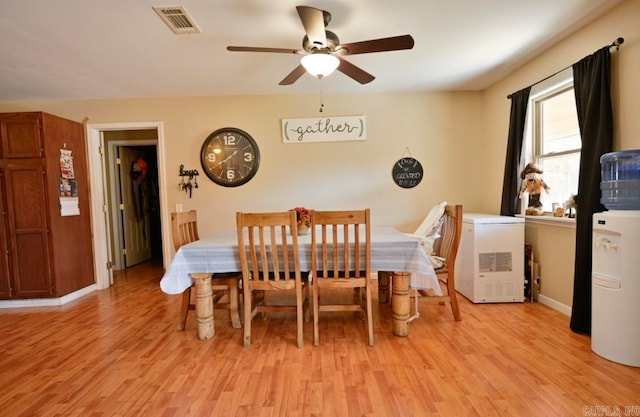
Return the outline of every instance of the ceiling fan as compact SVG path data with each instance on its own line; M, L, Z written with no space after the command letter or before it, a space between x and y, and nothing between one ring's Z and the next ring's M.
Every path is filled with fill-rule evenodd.
M408 49L412 49L414 45L414 40L411 35L406 35L376 39L351 43L341 44L336 34L325 29L331 19L331 14L323 10L307 6L297 6L296 8L306 33L302 42L302 49L297 49L258 47L228 46L227 50L231 51L248 52L289 53L303 55L301 63L278 84L281 85L290 85L295 82L306 72L321 78L331 73L336 69L358 82L364 84L374 81L375 77L357 66L344 59L342 56Z

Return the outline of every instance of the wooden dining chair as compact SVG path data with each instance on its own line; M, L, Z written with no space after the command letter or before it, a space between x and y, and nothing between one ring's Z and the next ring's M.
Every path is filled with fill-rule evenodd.
M244 346L251 346L251 337L252 319L258 312L295 312L297 320L297 347L303 348L303 315L308 315L309 290L306 278L303 278L300 266L296 213L292 211L265 213L243 213L239 211L236 215L239 258L242 268L242 284L244 299ZM296 300L295 305L277 305L273 303L266 304L264 294L268 292L294 290ZM256 296L262 293L262 297Z
M461 238L463 214L463 206L446 204L444 211L440 233L440 237L434 243L434 255L443 260L443 266L435 269L438 279L446 289L446 294L441 296L435 295L427 290L411 290L411 296L417 297L422 296L427 303L450 304L455 321L461 321L461 315L456 297L455 282L455 263L460 243Z
M314 345L319 346L319 312L353 311L360 312L366 319L369 345L374 346L371 291L371 236L370 209L345 211L313 211L311 215L312 249L312 281L314 333ZM323 297L333 290L339 290L344 288L356 289L356 296L354 302L350 303L342 300L340 304L332 298L326 303L321 303L320 292L324 292Z
M234 328L238 328L242 327L240 320L238 302L238 284L242 274L238 273L217 273L212 276L212 283L213 301L215 305L228 308L230 313L230 319ZM172 236L175 250L177 251L181 246L199 240L197 221L197 212L194 210L184 212L171 212ZM181 308L179 314L178 330L185 330L187 318L189 310L195 310L195 304L191 302L193 286L183 291Z

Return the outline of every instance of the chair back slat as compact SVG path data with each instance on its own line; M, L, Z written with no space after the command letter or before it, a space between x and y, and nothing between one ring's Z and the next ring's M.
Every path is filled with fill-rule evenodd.
M449 269L453 267L458 250L461 236L462 224L462 205L447 205L445 209L441 231L441 236L434 244L434 253L439 256L445 259L445 268Z
M172 237L174 245L174 249L177 251L181 246L199 240L197 224L197 212L194 210L184 212L175 212L171 213L172 231Z
M285 212L265 213L237 213L238 247L243 273L249 274L251 280L275 281L295 279L295 276L300 274L299 267L299 253L297 241L297 223L294 210Z
M312 268L320 278L341 278L360 277L364 275L369 276L370 268L370 219L369 209L363 210L339 211L312 211Z

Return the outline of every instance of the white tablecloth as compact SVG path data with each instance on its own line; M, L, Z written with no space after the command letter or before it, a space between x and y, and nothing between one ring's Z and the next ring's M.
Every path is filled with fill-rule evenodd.
M192 243L183 246L179 249L160 282L161 290L168 294L179 294L192 285L192 281L189 274L201 272L210 273L235 272L241 270L239 255L237 249L237 235L235 230L221 232ZM441 295L436 275L431 263L420 243L419 239L406 235L391 227L373 227L371 239L371 267L373 271L394 271L411 273L410 286L416 289L430 289ZM300 253L301 270L309 272L311 264L311 235L298 236L298 242Z

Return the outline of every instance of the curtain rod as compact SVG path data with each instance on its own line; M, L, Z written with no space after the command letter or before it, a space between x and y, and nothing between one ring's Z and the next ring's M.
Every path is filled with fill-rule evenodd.
M545 81L558 74L562 72L573 66L573 64L561 69L550 75L530 85L529 87L531 87ZM624 38L620 37L619 37L610 44L609 47L615 47L617 51L618 49L619 51L619 46L623 44L624 42ZM508 96L507 94L507 99L511 99L512 95L513 94L509 94Z

